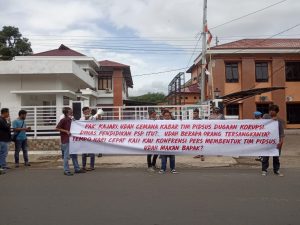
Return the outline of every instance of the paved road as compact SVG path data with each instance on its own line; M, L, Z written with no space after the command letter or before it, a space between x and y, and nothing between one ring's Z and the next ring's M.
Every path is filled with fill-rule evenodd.
M95 171L70 177L63 176L61 170L53 169L21 169L11 170L8 174L0 176L0 225L93 225L97 224L110 225L192 225L197 224L224 225L296 225L300 224L300 169L284 169L285 177L276 177L272 175L263 178L256 169L232 168L205 168L196 170L184 169L178 175L167 174L163 175L146 173L143 169L99 169Z

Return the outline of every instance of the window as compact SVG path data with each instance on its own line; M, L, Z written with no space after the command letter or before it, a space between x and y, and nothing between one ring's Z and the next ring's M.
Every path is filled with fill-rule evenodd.
M300 124L300 105L299 103L297 104L287 104L287 123L290 124Z
M258 62L256 63L255 64L255 70L256 82L268 82L268 63L266 62Z
M225 68L226 82L229 83L235 83L239 82L238 64L239 63L225 63Z
M226 115L237 115L238 117L239 113L239 104L230 104L226 106Z
M197 99L196 95L195 97L194 95L194 99Z
M194 77L193 79L194 81L197 80L197 77Z
M110 77L99 77L99 81L98 88L99 90L112 89L112 78Z
M285 66L286 80L287 81L300 81L300 62L286 62Z
M260 112L264 115L264 114L268 114L269 112L269 104L256 104L256 110Z
M185 99L188 99L188 97L185 97Z

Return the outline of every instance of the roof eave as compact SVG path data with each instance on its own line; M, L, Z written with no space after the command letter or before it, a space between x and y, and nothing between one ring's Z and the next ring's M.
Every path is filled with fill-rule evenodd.
M274 49L262 48L249 49L241 48L233 48L229 49L211 49L207 50L207 54L295 54L300 53L300 48L286 49L280 49L272 48Z

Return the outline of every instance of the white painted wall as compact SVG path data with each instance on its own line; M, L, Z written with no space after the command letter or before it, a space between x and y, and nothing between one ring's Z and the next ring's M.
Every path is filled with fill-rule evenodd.
M113 98L98 98L96 101L96 106L98 104L102 105L105 104L103 105L111 104L112 106L113 102Z
M63 61L54 60L56 61L50 60L26 61L16 61L0 61L0 75L16 75L14 74L38 75L42 78L42 75L47 75L52 74L50 75L61 74L69 74L73 76L78 78L88 86L94 88L95 86L95 82L94 78L90 77L89 73L82 70L79 65L72 61L62 60Z
M5 107L20 106L21 104L21 97L16 95L11 94L10 91L13 90L18 89L20 86L20 76L19 76L3 75L5 76L0 76L0 104L2 108Z
M21 105L24 106L35 106L52 105L56 105L56 95L54 94L40 94L32 95L28 94L19 95L21 96ZM61 104L58 105L62 105L62 102Z

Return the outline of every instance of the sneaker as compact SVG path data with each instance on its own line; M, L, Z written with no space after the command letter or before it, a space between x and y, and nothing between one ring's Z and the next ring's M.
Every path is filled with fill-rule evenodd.
M170 171L172 172L170 173L174 174L178 174L178 172L174 169Z
M5 165L2 169L6 170L11 169L10 167L6 166Z
M258 157L254 159L256 160L254 161L257 161L261 162L262 161L262 157Z
M15 166L15 168L19 168L19 163L16 163Z
M28 162L27 162L23 165L27 166L31 166L32 165Z
M277 176L282 177L285 176L281 173L279 172L281 171L275 171L274 174Z
M4 169L0 168L0 175L7 173L6 172Z
M160 167L159 167L155 165L156 166L152 166L153 169L156 170L160 169Z
M89 170L90 171L92 171L96 169L94 167L90 167Z
M265 176L267 175L267 171L262 171L262 174L260 175Z
M164 174L165 172L165 170L161 170L160 169L159 174Z
M150 167L146 170L149 172L155 172L155 169L152 167Z
M86 173L86 170L81 169L74 172L77 174L84 173Z
M69 176L73 176L73 173L69 172L71 171L66 171L65 170L64 175Z

